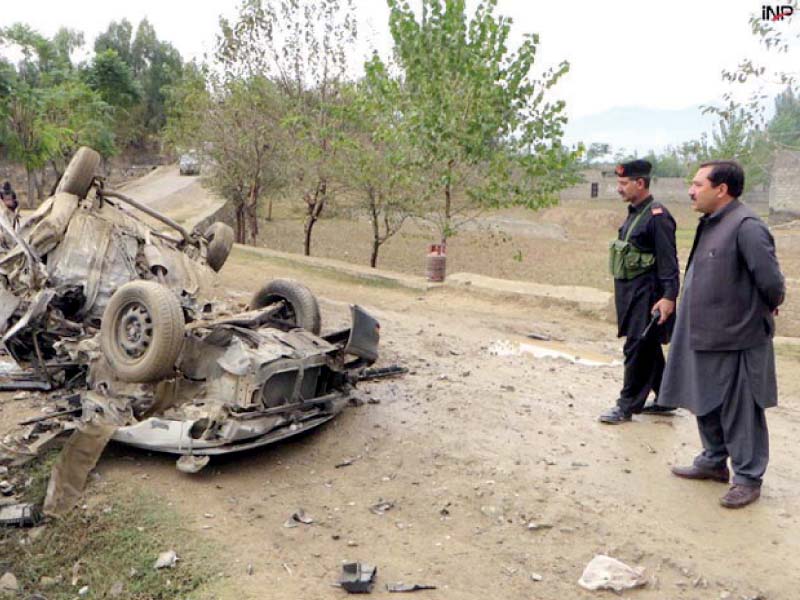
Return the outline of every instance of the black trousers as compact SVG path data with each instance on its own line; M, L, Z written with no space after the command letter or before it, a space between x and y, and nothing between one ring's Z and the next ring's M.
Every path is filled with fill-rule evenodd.
M665 361L659 337L652 331L646 338L639 338L627 337L623 348L624 358L624 381L617 404L626 414L635 414L641 411L651 390L657 395L660 387L665 365Z

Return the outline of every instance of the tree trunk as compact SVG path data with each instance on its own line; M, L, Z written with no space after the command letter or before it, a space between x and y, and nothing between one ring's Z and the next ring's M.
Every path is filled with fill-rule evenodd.
M374 190L370 189L368 192L370 203L370 217L372 225L373 234L372 247L372 251L370 259L370 265L372 268L376 268L378 255L381 242L380 237L379 216L376 203Z
M36 178L36 183L37 199L40 201L44 199L44 186L46 179L46 168L43 167Z
M326 200L327 182L323 180L318 183L314 196L306 199L308 207L308 216L305 225L304 255L310 256L312 230L322 211Z
M447 244L447 238L450 234L450 222L453 203L452 189L451 186L453 179L453 169L454 161L451 159L447 164L447 182L444 187L444 231L442 231L442 244Z
M372 250L370 261L370 265L373 269L377 267L377 263L378 255L381 243L378 239L373 239Z
M26 167L27 179L27 200L28 208L34 208L35 206L34 197L35 199L35 174L33 170Z
M56 160L51 160L51 165L55 174L55 179L53 184L49 191L50 196L54 195L57 187L64 172L60 169Z
M245 233L245 224L244 205L243 203L236 207L236 239L238 243L246 244Z
M246 217L248 222L253 245L257 245L258 234L259 232L257 214L257 203L259 188L258 184L254 183L251 188L247 205L246 206Z
M318 218L318 213L316 214L311 214L307 219L305 226L304 253L305 256L310 256L312 231L315 224ZM322 202L319 199L316 204L318 205Z

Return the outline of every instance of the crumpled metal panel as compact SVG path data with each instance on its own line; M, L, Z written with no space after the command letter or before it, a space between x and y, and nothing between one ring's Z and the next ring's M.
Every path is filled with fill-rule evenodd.
M44 289L39 292L31 303L24 315L6 332L2 339L2 343L4 344L30 323L35 320L40 316L44 314L46 309L55 294L54 290L50 289Z
M31 231L26 237L31 247L41 256L45 255L58 245L74 212L78 208L79 198L71 194L62 192L52 196L52 207L50 211Z
M135 268L135 261L138 248L138 243L136 239L120 231L115 231L114 226L106 220L97 218L89 212L81 211L73 216L64 238L57 248L51 254L48 261L51 283L55 286L82 285L88 301L81 311L90 318L100 318L112 294L122 285L138 278Z
M4 334L7 328L7 324L8 318L12 316L14 312L20 304L20 299L16 297L13 293L6 289L6 288L1 278L0 281L0 335Z
M231 342L225 352L217 361L220 367L229 373L239 376L253 375L261 365L290 355L290 348L277 344L260 345L255 348L248 347L240 338L235 337Z

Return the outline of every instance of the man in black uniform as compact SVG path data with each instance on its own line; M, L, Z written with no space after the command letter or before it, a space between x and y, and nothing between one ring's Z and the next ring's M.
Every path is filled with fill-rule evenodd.
M651 390L658 394L665 363L661 344L668 343L674 323L675 302L679 291L679 272L675 236L676 224L666 207L654 200L649 191L651 164L644 160L635 160L617 166L615 171L618 177L617 191L629 205L627 218L619 230L618 239L611 244L610 265L615 282L615 302L619 337L626 337L624 348L624 383L616 405L599 417L602 423L617 424L630 421L633 414L645 412L666 412L674 409L644 404ZM647 327L657 310L659 314L656 325Z

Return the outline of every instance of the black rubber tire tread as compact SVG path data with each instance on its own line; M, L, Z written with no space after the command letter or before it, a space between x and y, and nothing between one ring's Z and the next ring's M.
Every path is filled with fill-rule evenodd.
M219 272L224 265L230 253L233 246L235 237L233 229L227 224L220 222L214 222L206 231L204 235L208 242L207 257L207 263L215 272Z
M66 192L77 196L82 199L86 197L101 161L101 155L91 148L85 146L78 149L70 161L56 189L56 193L61 192Z
M269 282L255 293L250 303L250 309L260 308L281 300L288 302L295 315L294 324L318 336L321 330L321 317L318 303L313 293L304 285L296 281L285 279L276 279Z
M117 377L125 382L145 383L173 377L175 369L175 365L183 346L185 329L184 315L178 299L167 287L153 281L134 281L122 286L112 295L105 310L101 324L101 345L106 359ZM118 329L116 324L126 306L133 301L143 304L147 309L152 320L153 336L151 345L139 359L133 359L124 353L117 338Z

